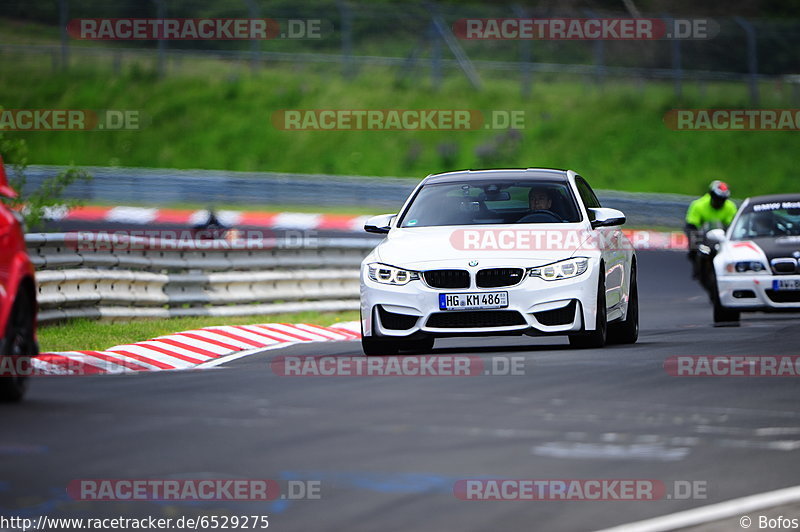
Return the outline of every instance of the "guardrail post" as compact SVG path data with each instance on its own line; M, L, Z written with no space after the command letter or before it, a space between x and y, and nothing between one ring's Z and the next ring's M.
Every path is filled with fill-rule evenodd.
M743 18L738 16L733 18L744 30L746 38L747 54L747 60L749 75L749 85L751 105L756 106L759 104L758 68L756 34L756 29L750 22Z

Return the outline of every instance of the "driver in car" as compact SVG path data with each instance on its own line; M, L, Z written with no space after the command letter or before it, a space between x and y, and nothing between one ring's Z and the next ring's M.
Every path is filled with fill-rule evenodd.
M532 188L530 191L528 196L530 209L534 212L539 211L550 211L552 206L553 200L548 189Z

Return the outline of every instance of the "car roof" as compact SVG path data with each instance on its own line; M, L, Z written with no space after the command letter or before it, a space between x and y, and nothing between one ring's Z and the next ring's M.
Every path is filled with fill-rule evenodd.
M748 198L749 203L765 203L783 201L789 201L791 200L796 201L800 200L800 191L799 193L787 194L776 194L770 195L756 196Z
M558 181L567 182L568 174L567 170L560 169L538 168L528 168L526 169L499 169L477 170L463 170L430 175L422 182L425 184L459 182L468 181L475 181L521 179L530 179L548 181Z

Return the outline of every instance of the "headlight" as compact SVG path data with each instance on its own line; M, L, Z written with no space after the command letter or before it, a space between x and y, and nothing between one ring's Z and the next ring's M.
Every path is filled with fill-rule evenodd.
M530 277L538 277L544 280L549 281L571 278L576 277L584 273L588 270L589 258L579 257L546 265L527 269L527 275Z
M419 272L403 269L379 263L373 263L368 265L368 275L370 279L378 283L394 285L404 285L413 280L420 280Z
M759 261L739 261L726 264L726 271L729 273L765 273L767 269L766 265Z

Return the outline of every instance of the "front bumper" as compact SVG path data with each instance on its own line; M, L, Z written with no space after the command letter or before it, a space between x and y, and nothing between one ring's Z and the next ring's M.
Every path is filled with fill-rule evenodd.
M717 285L721 306L728 308L755 310L800 310L800 291L785 290L773 291L773 281L780 280L799 280L800 276L796 275L758 275L736 274L736 275L717 276Z
M538 278L527 278L513 286L493 288L440 289L430 287L421 280L410 282L403 286L394 286L377 283L366 276L366 268L362 268L361 283L361 317L364 336L408 337L413 335L452 336L515 334L566 334L594 329L597 297L597 264L590 262L589 270L577 277L549 282ZM442 311L439 307L439 294L497 292L508 292L508 308L480 311ZM489 319L495 323L482 326L470 312L495 313L499 311L517 313L517 317L506 314L503 319ZM494 318L500 315L482 314L482 318ZM405 319L396 319L399 314Z

